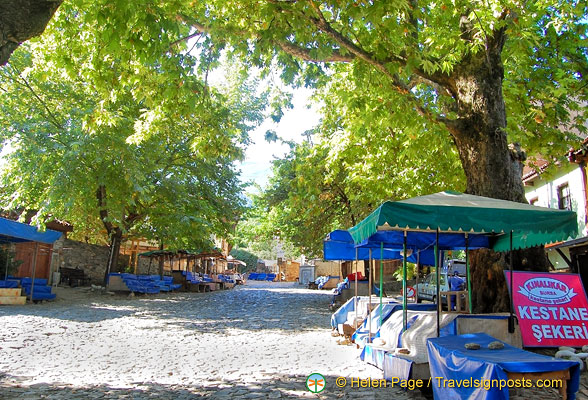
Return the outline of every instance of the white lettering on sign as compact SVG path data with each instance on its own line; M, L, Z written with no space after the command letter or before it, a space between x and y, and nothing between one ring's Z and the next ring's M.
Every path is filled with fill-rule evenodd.
M551 320L549 319L565 321L588 321L588 308L579 307L559 307L553 306L549 307L543 306L522 306L517 306L520 319L543 320Z
M539 343L544 339L577 339L588 340L588 330L584 323L582 326L572 325L532 325L531 328L533 332L533 335Z
M553 278L541 277L528 279L522 286L519 286L519 293L525 296L531 301L542 304L551 304L555 305L560 304L564 304L570 302L573 297L577 295L572 288L570 289L565 283Z

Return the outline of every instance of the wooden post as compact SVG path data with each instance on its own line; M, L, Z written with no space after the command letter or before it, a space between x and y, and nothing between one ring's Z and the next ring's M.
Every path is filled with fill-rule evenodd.
M9 250L10 249L6 248L5 266L5 275L4 279L5 281L7 280L8 270L9 254Z
M137 274L138 268L139 247L139 241L136 242L136 243L134 263L134 274Z
M30 299L32 303L33 301L34 288L35 280L36 267L38 252L38 242L35 242L35 248L33 256L32 269L32 280L31 284Z

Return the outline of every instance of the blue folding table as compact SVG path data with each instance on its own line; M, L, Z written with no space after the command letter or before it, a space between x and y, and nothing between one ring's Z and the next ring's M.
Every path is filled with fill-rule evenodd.
M475 333L427 339L428 351L432 387L435 399L509 399L508 387L500 387L499 381L507 382L511 379L520 383L522 379L535 379L539 378L552 379L556 376L563 377L563 386L568 400L574 400L579 387L580 369L577 361L559 359L534 353L520 349L504 343L504 348L496 350L489 349L488 345L496 339L484 333ZM464 347L465 343L476 343L480 345L480 350L469 350Z

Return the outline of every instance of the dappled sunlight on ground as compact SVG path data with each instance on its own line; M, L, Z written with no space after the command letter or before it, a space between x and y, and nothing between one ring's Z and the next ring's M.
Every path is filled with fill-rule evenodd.
M67 385L66 394L81 391L117 393L120 388L149 397L154 392L168 396L209 395L211 390L221 397L257 393L262 397L295 397L307 394L302 377L317 371L326 375L369 376L379 377L381 372L357 359L359 351L353 347L337 345L330 334L329 296L325 292L309 290L290 283L250 282L231 290L208 293L180 293L133 297L86 292L81 289L58 289L58 302L0 308L0 370L6 374L0 392L9 390L19 391L18 385L37 391L52 391L55 387ZM262 389L265 381L272 383L270 388Z

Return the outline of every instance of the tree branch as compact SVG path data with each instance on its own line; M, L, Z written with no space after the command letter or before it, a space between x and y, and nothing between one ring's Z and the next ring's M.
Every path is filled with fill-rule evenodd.
M186 41L194 37L199 36L203 33L200 31L198 31L185 37L179 39L175 41L170 44L170 47L172 47L179 43Z
M311 55L311 50L294 44L290 42L284 41L277 41L277 40L273 42L278 45L283 51L293 56L304 60L310 62L323 62L327 63L334 62L352 62L356 58L355 55L343 55L339 52L334 49L333 52L330 56L322 58L316 58Z
M99 186L96 192L98 203L99 212L100 218L107 231L108 235L110 235L114 229L113 225L108 219L108 210L106 206L106 190L105 185L99 185Z
M13 70L18 76L22 80L22 84L17 78L15 81L26 87L40 103L41 105L46 111L49 117L50 122L59 130L63 130L63 126L59 122L56 117L45 102L39 96L29 83L21 74L21 73L14 65L10 65Z

